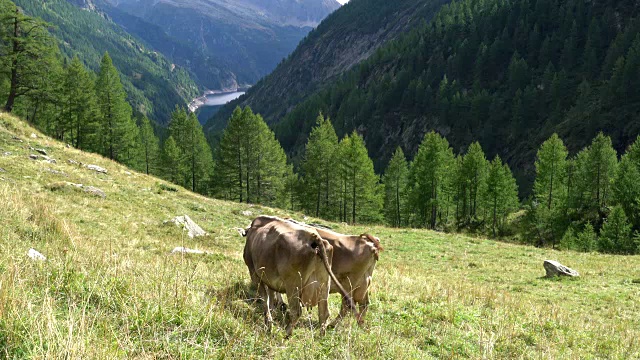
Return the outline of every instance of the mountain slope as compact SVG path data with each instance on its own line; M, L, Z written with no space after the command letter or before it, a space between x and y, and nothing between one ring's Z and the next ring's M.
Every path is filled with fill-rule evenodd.
M636 90L640 83L636 70L640 60L640 22L635 20L640 11L637 3L621 2L606 4L569 0L487 1L466 0L444 7L431 23L423 25L384 47L368 60L325 89L318 91L293 109L277 126L277 133L285 149L299 157L318 110L331 117L340 136L356 129L363 134L377 170L382 172L396 146L402 146L410 157L415 153L425 133L434 129L448 138L456 153L463 153L472 141L479 141L489 158L498 154L509 163L519 180L523 195L528 194L534 171L535 152L541 143L556 131L564 140L573 155L585 146L601 130L611 137L619 153L640 133L639 99Z
M122 75L122 81L132 104L135 110L142 112L161 122L166 121L175 104L186 104L199 93L199 88L186 71L180 67L176 67L164 57L124 31L117 25L91 9L96 5L90 1L76 2L76 6L64 0L53 0L44 2L37 0L18 0L14 1L29 15L38 17L54 25L51 31L58 41L61 51L70 58L76 55L91 69L97 70L104 52L108 51L115 65Z
M174 48L164 54L179 60L201 78L204 86L211 89L234 89L241 85L252 84L272 70L282 59L290 53L311 28L340 5L334 0L271 0L267 1L247 0L229 2L221 0L194 0L184 1L162 0L103 0L112 6L103 8L121 25L144 39L147 35L148 29L135 26L136 17L160 28L169 36L179 41L187 50ZM205 73L217 71L208 67L213 64L231 70L232 74L223 74L222 81L212 81ZM116 14L115 9L130 14L129 18Z
M310 94L333 81L343 73L375 52L380 46L423 21L428 21L442 4L448 0L405 0L395 1L373 0L352 0L327 18L301 42L294 52L269 75L251 88L245 96L223 108L207 126L215 130L225 126L226 120L236 106L251 106L254 111L260 113L268 123L277 122L296 105L307 98Z
M640 330L637 257L615 256L539 249L423 230L354 227L328 224L344 233L370 232L379 236L385 249L376 267L371 292L371 303L363 329L349 319L319 338L315 311L305 311L291 339L284 339L283 316L277 311L273 332L266 333L260 304L252 301L256 296L241 256L244 242L233 228L246 226L253 219L242 212L302 216L278 210L208 199L149 176L140 174L99 156L78 151L46 137L14 117L0 113L0 288L0 352L6 358L242 358L246 357L288 359L294 354L301 358L384 358L403 359L456 357L471 358L603 358L638 358ZM542 260L553 258L580 271L581 279L543 279ZM211 235L191 240L174 224L163 225L163 221L186 213ZM29 159L30 147L45 149L57 163ZM179 246L208 251L207 255L169 255L170 250ZM66 182L101 188L107 197L98 197ZM25 253L33 247L48 258L43 262L32 261ZM338 313L341 298L335 294L329 298L332 317ZM102 166L109 172L101 174L67 160Z

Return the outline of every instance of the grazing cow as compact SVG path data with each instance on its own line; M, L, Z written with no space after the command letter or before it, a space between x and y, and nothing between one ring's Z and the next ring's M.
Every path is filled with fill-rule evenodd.
M311 227L325 240L333 247L333 259L331 267L338 281L332 281L330 292L335 293L339 292L338 283L351 295L352 299L343 296L342 308L338 317L330 324L334 327L349 311L351 301L355 301L359 306L360 314L356 313L357 322L362 325L369 305L368 289L371 283L373 272L380 253L383 249L378 238L368 234L356 235L344 235L325 228ZM254 220L250 228L263 226L274 221L284 221L280 218L268 216L260 216ZM310 226L291 219L285 221L310 228ZM278 295L276 302L283 302Z
M292 332L301 313L301 305L308 307L318 306L318 313L322 334L324 334L329 314L327 301L331 284L330 278L337 281L331 270L333 248L327 241L322 239L315 230L280 220L276 218L265 223L264 217L257 217L245 233L247 238L244 250L244 260L249 270L252 281L258 286L258 293L265 301L265 321L270 331L272 322L271 311L277 299L276 293L286 293L289 305L289 318L286 330L287 337L291 336ZM348 293L343 288L341 293L355 312L355 307ZM338 284L338 292L342 287Z

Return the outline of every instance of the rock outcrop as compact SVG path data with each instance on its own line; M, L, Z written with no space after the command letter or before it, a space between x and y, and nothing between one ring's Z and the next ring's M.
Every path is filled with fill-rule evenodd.
M191 219L187 214L183 216L178 216L170 220L164 222L165 224L169 223L173 223L183 228L188 231L188 236L191 238L208 235L207 233Z
M546 277L565 276L574 277L578 277L579 273L571 268L567 267L556 261L552 260L545 260L543 264L544 268L546 272Z

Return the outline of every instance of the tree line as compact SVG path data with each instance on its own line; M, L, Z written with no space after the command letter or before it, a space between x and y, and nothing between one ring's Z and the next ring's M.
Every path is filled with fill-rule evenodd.
M540 146L536 159L536 175L532 195L521 204L518 198L518 187L509 167L497 155L489 162L479 142L472 143L464 154L455 154L447 139L433 131L425 135L409 162L401 147L397 148L382 176L377 175L362 136L356 131L339 138L331 121L320 113L300 155L301 161L296 173L274 133L261 118L248 107L235 109L217 147L212 150L195 115L178 106L171 115L166 139L161 144L150 121L145 116L134 116L118 73L108 54L104 55L97 75L88 70L77 57L70 60L62 58L50 40L46 24L23 14L13 5L3 1L1 37L2 93L5 110L17 113L53 137L83 150L95 152L149 174L153 174L200 193L230 200L293 209L324 219L354 223L385 223L398 227L423 227L436 230L473 232L495 237L518 237L523 241L539 246L558 246L575 250L631 254L637 252L640 239L640 140L636 141L619 160L610 138L601 133L595 137L590 145L571 157L563 141L555 134Z

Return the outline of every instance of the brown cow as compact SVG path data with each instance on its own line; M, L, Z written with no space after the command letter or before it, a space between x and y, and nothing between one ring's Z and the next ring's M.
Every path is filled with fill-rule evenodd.
M276 293L286 293L289 304L289 319L286 330L287 337L291 336L292 332L301 313L301 304L307 307L312 307L318 305L318 313L322 334L326 330L329 314L327 301L331 284L330 278L337 281L331 270L331 265L333 250L332 246L312 229L283 221L273 221L262 223L263 217L258 217L246 231L247 238L244 250L244 260L249 270L252 281L258 285L258 293L265 301L265 321L269 330L273 321L271 315L271 310L274 306L277 299ZM350 296L343 288L341 292L349 305Z
M337 284L341 284L344 289L352 295L353 301L358 302L360 313L356 313L357 322L362 325L369 305L368 289L371 283L373 272L380 253L383 249L378 238L368 234L356 235L345 235L326 229L306 225L288 218L286 221L313 229L333 246L333 259L331 268L339 282L332 282L330 292L335 293L340 292ZM274 221L284 221L278 217L266 216L260 216L254 220L251 227L259 227ZM343 301L339 316L330 325L335 326L349 311L349 305L352 300L343 296ZM282 299L277 295L276 303L282 303Z

